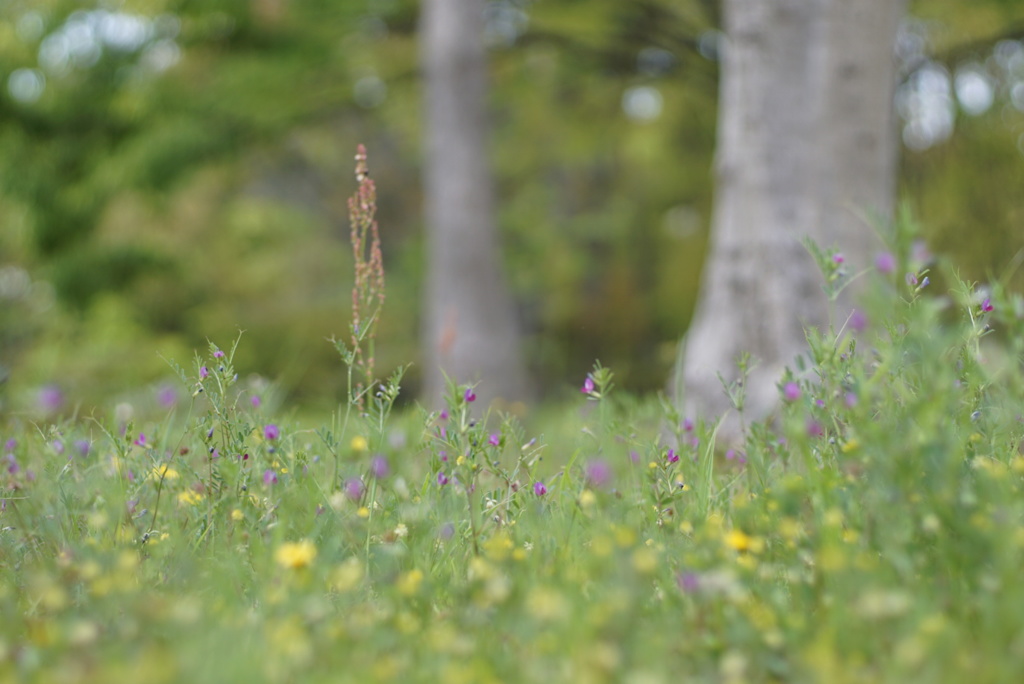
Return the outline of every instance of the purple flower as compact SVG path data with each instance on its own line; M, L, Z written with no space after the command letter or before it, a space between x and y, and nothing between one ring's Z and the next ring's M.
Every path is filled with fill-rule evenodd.
M59 455L64 453L65 446L62 440L58 439L54 439L51 444L54 451Z
M218 358L218 359L222 358L226 355L225 354L222 350L218 349L214 351L213 356L214 358Z
M849 316L849 324L852 329L857 332L862 332L867 326L867 316L861 309L854 309Z
M261 398L257 395L253 395L250 399L251 404L254 409L258 409L262 403Z
M500 434L495 433L490 435L488 439L488 444L496 447L500 446L501 440Z
M876 256L875 265L878 271L884 274L890 274L896 269L896 259L890 252L881 252Z
M820 437L824 435L824 430L822 426L818 421L812 419L807 422L806 428L808 436L813 437Z
M5 443L5 449L8 451L13 451L17 446L17 440L13 438L9 438Z
M173 386L165 384L157 390L157 401L163 408L168 409L172 408L176 403L178 398L177 393Z
M205 380L209 375L209 371L206 366L202 366L199 371L200 380Z
M679 455L671 448L669 448L666 455L666 459L668 463L675 463L679 461Z
M351 501L357 501L362 498L365 488L363 483L360 478L353 477L346 480L344 487L345 494Z
M273 485L278 483L278 477L276 472L273 469L269 468L264 471L263 476L263 481L264 485L268 486Z
M842 253L837 253L833 255L832 260L835 264L840 265L844 263L845 259Z
M440 421L447 421L449 417L449 414L446 408L440 412L439 417Z
M548 490L544 483L540 481L536 481L533 486L533 491L536 497L541 497L547 494Z
M785 399L790 402L798 400L801 396L801 390L798 384L794 382L788 382L783 389L783 394Z
M140 447L145 448L147 447L147 441L146 437L144 433L139 433L138 437L134 440L134 444Z
M908 272L905 278L908 285L912 287L916 287L919 282L916 274L912 272Z
M40 409L47 413L54 413L58 411L63 404L64 400L63 394L57 385L52 384L44 387L40 390L37 398L37 402Z
M464 393L464 400L469 403L474 402L477 397L474 392L472 388L467 388Z
M380 479L387 477L390 471L389 464L385 456L378 454L371 459L370 470L371 473L375 478Z
M634 464L640 463L640 454L634 450L630 450L629 455L630 461Z
M7 456L8 465L7 470L10 474L15 475L20 471L20 467L15 456L9 453Z
M448 522L441 526L438 532L438 536L443 540L449 540L454 536L455 532L455 527L453 523Z
M995 309L991 302L990 298L985 298L981 305L981 310L984 312L991 312Z
M220 456L219 452L215 447L210 453L212 459L216 459L220 458Z
M90 442L88 440L80 439L75 442L74 445L80 456L84 458L88 456L90 452L91 446Z
M264 428L264 438L269 441L277 440L280 436L280 430L276 424L267 424Z
M847 392L845 395L845 403L848 408L853 408L857 404L858 400L857 395L853 392Z
M725 454L725 459L728 460L734 460L736 455L736 453L734 449L728 449Z
M581 393L592 394L595 390L595 384L592 378L588 375L585 380L581 388Z
M445 486L450 482L449 478L443 471L439 471L437 475L437 484L440 486Z
M694 593L700 588L700 580L698 574L691 572L682 572L677 575L677 584L682 591L686 593Z
M594 487L602 487L608 483L611 477L611 469L606 461L599 459L595 459L587 464L585 471L586 478Z
M685 418L683 422L683 427L684 431L688 432L692 432L695 426L693 420L689 418Z

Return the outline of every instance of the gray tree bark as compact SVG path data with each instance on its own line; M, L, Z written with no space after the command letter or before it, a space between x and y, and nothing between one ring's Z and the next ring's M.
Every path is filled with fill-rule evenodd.
M487 66L483 35L483 2L479 0L423 0L421 20L421 56L424 69L426 110L425 209L427 228L427 280L423 310L424 400L436 406L445 389L444 373L459 382L480 382L476 392L483 406L496 397L511 401L527 398L529 387L521 350L521 332L516 310L503 275L494 207L492 175L488 163Z
M865 216L889 217L893 204L897 150L892 102L896 78L894 43L906 0L725 0L723 8L727 40L722 63L716 160L717 185L709 253L703 274L701 297L686 339L682 367L683 409L715 418L730 407L717 373L729 382L738 378L737 361L745 351L758 363L747 380L747 417L762 418L778 406L777 384L785 367L806 350L804 326L824 327L830 323L821 274L800 241L809 235L823 248L835 246L843 252L851 273L866 267L880 245ZM835 312L837 328L846 320L851 303L843 299Z

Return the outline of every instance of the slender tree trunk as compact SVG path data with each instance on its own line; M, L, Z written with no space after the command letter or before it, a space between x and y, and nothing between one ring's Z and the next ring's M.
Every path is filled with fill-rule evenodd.
M488 165L487 68L483 36L483 2L479 0L424 0L422 8L421 45L425 75L426 129L425 190L428 267L423 326L425 400L435 405L445 390L444 373L459 382L481 382L476 392L484 404L496 397L517 401L526 397L529 387L521 354L521 334L516 311L503 276L495 217L491 172Z
M830 324L820 273L800 241L809 235L824 248L836 246L845 254L851 271L866 267L879 244L864 215L887 217L891 211L897 153L892 116L892 98L896 78L893 48L904 0L725 0L723 10L727 37L721 76L716 167L717 185L710 250L705 267L700 300L688 334L682 368L686 410L715 417L730 407L717 373L727 381L736 380L739 355L748 351L757 365L746 382L748 417L761 418L778 404L777 382L783 371L806 347L803 327ZM835 312L840 326L849 312L848 300Z

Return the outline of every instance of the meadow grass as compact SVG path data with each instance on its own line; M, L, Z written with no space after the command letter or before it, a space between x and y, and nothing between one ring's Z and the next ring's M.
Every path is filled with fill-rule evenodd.
M681 416L665 399L636 399L616 393L612 371L596 365L574 403L523 422L479 409L473 386L452 384L444 411L393 411L402 372L382 382L372 377L371 324L336 345L349 369L349 397L330 424L308 429L271 410L237 380L234 348L212 346L188 368L176 368L189 398L137 423L121 416L35 420L6 415L0 431L0 682L632 682L1024 682L1024 495L1024 372L1024 300L995 285L984 291L951 278L950 292L931 294L906 231L896 233L894 252L864 286L866 308L827 333L808 331L811 356L779 382L780 411L770 421L750 422L726 444L716 418ZM831 297L848 281L837 253L816 251ZM374 322L382 299L356 297ZM726 388L741 411L742 385Z

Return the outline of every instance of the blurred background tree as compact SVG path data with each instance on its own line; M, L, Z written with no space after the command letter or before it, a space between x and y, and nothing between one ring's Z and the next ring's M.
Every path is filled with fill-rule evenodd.
M55 384L64 392L66 410L122 399L135 406L158 405L158 390L171 376L162 357L185 361L210 338L223 345L245 329L237 365L257 389L273 378L284 396L313 409L331 407L342 390L340 362L325 338L345 332L351 275L344 199L352 192L351 156L357 142L366 143L378 191L389 295L378 344L378 368L422 358L418 349L424 249L422 209L423 125L417 44L419 5L412 0L94 0L11 0L0 7L0 360L5 369L0 399L11 411L34 407L40 389ZM614 368L625 387L638 390L662 388L693 310L710 221L717 93L719 4L712 0L496 0L486 3L484 29L489 51L493 121L491 151L505 267L525 328L526 361L548 395L576 386L595 357ZM927 227L932 248L952 254L970 278L1002 273L1021 247L1024 60L1019 2L915 2L896 42L905 68L897 97L903 146L900 188ZM412 394L422 385L423 363L417 363L407 381Z

